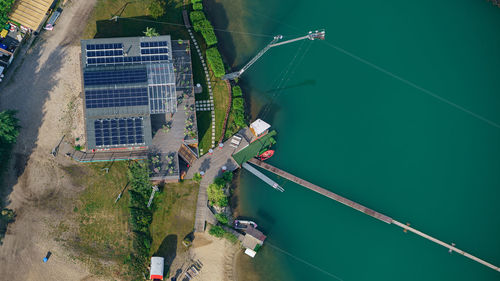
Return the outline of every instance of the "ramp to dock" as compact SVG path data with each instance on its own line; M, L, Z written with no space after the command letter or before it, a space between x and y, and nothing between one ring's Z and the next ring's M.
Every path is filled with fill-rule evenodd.
M285 190L274 181L247 163L243 163L242 166L242 167L250 172L268 184L275 189L281 192L282 192Z
M500 268L492 264L455 247L454 243L451 245L435 238L407 225L401 223L387 216L370 209L362 205L320 187L286 172L266 163L253 158L248 161L249 162L300 185L318 193L357 210L386 223L395 225L413 233L449 249L450 253L455 252L484 265L496 271L500 272Z

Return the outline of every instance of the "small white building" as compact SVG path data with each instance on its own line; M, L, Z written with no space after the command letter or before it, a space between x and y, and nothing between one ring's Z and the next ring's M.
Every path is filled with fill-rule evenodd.
M250 124L250 129L253 134L257 137L258 137L267 133L269 128L272 126L260 119L256 119L253 123Z
M151 257L150 277L150 280L163 280L164 268L164 258L162 257Z
M254 258L256 254L256 252L248 248L245 250L245 254L246 254L251 257Z

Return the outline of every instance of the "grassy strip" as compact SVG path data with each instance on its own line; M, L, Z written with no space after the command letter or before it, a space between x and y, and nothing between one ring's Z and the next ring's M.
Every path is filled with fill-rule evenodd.
M56 224L51 235L57 241L61 241L75 253L74 257L87 265L93 274L108 276L116 279L129 280L134 278L127 268L131 258L133 235L129 230L129 213L128 204L129 196L126 191L120 200L114 203L117 196L123 191L127 184L127 178L128 162L115 162L107 173L102 169L111 165L108 163L72 165L64 168L71 178L75 185L84 186L85 188L74 205L74 216L70 217L68 221L64 220Z
M180 252L184 252L188 250L182 244L183 239L192 232L194 225L197 196L199 184L193 181L186 181L178 183L170 183L164 187L162 191L156 195L154 200L155 210L153 216L153 221L150 228L153 240L151 248L150 255L161 256L166 259L165 265L169 266L174 257Z
M229 95L227 87L224 81L214 77L213 82L213 94L214 98L215 124L216 128L215 133L215 138L217 142L224 133L223 129L224 121L227 109L230 106L229 101Z
M224 238L234 244L238 241L238 238L233 234L225 230L223 227L215 225L216 226L211 226L210 231L209 229L209 234L216 237L220 238Z

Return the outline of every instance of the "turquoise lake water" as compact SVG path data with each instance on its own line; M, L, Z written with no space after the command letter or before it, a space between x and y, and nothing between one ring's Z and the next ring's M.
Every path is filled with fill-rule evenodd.
M219 32L224 46L226 60L236 67L242 65L271 39L268 35L282 34L289 38L302 35L311 29L326 28L327 42L302 41L272 49L242 77L253 118L261 117L278 131L275 157L268 160L271 164L412 226L496 265L500 265L500 137L500 85L498 77L500 62L500 9L484 1L447 0L439 1L387 1L217 0L211 6L212 14L217 16L216 27L239 32ZM418 236L404 232L396 226L386 224L271 174L285 189L284 193L277 192L249 173L241 171L239 181L239 215L254 219L268 236L266 243L254 260L243 257L266 280L500 280L499 273Z

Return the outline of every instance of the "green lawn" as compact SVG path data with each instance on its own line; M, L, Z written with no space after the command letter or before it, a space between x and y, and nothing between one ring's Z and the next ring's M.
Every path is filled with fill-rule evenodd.
M229 93L226 84L223 80L213 77L212 76L213 86L213 92L215 107L214 105L215 113L215 121L216 119L215 126L216 129L215 134L215 138L217 144L223 134L223 127L226 111L229 105Z
M101 169L110 167L111 163L101 164L79 164L64 168L75 184L85 187L84 191L79 195L74 208L74 217L70 218L71 222L60 222L55 230L55 237L62 241L76 253L75 257L87 264L92 272L96 274L121 278L126 278L126 267L124 262L132 251L132 234L129 230L128 221L129 216L128 203L128 192L124 193L121 199L115 205L114 201L127 184L127 162L117 162L112 164L108 174Z
M184 237L192 232L194 228L195 213L199 184L193 181L185 181L178 183L171 183L165 186L162 192L159 193L155 199L155 209L151 226L151 232L153 240L151 250L151 255L157 255L166 258L165 265L169 266L175 256L187 250L182 244Z
M84 39L131 36L144 36L143 32L148 27L153 27L162 35L167 34L171 35L173 39L189 39L189 34L183 25L182 14L182 0L172 0L166 1L165 14L156 20L149 16L147 1L108 0L98 0L98 1L86 27L83 37ZM123 18L117 22L108 20L116 14Z
M110 167L111 163L87 164L74 165L64 168L74 183L85 188L76 201L73 216L56 224L52 234L56 240L61 241L75 253L75 258L85 263L94 274L125 280L134 279L127 274L128 270L127 264L129 256L132 252L133 235L130 230L129 221L129 196L126 190L121 198L115 205L114 200L127 184L128 161L114 162L107 174L102 169L106 167ZM167 266L171 263L174 257L187 249L181 244L185 236L193 231L197 197L199 185L191 180L185 182L168 184L155 196L153 219L150 230L153 240L151 250L151 255L157 255L165 257Z
M199 137L199 144L200 154L203 154L208 152L208 150L211 146L211 138L212 134L211 123L212 122L211 117L211 112L209 111L198 111L197 114L198 133Z

